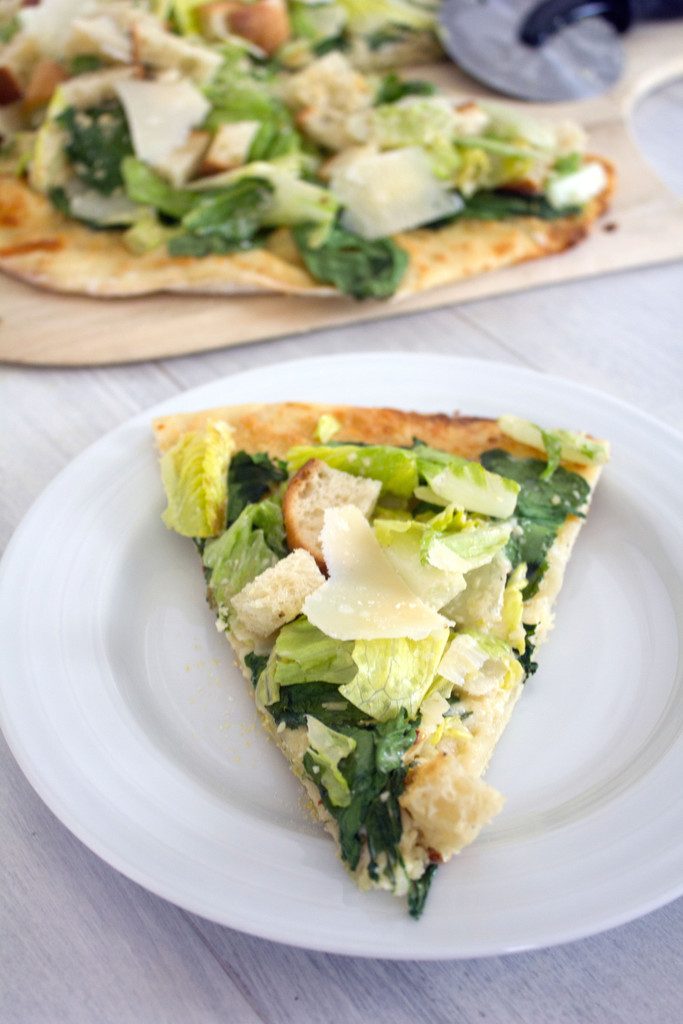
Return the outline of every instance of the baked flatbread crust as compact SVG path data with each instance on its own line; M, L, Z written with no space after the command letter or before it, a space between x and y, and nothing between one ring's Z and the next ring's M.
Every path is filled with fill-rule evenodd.
M137 256L127 250L118 231L94 231L58 213L46 197L31 190L24 181L0 175L0 269L20 279L53 291L104 297L123 297L165 292L200 294L234 294L254 292L274 292L318 296L339 296L335 288L316 281L307 271L293 245L286 244L281 232L270 247L238 253L197 258L170 256L162 250ZM558 253L578 243L605 210L614 188L615 174L609 163L603 161L609 180L603 192L589 203L580 215L550 221L523 217L493 222L462 220L438 230L419 229L397 235L394 240L410 254L410 264L396 297L406 296L510 265Z

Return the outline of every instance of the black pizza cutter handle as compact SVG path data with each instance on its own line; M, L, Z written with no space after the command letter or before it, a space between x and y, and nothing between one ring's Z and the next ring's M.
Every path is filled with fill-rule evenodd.
M683 0L543 0L525 18L519 30L520 39L528 45L536 47L568 25L590 17L601 16L610 22L620 32L624 32L637 22L667 20L683 16Z

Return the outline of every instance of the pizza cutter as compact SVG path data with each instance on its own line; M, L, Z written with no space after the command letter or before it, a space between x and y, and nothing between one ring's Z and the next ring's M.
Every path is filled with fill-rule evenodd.
M440 33L443 46L456 63L471 76L499 92L523 99L538 101L578 100L605 91L616 83L622 72L624 58L619 36L637 23L683 17L683 0L546 0L530 8L527 0L443 0L440 15Z

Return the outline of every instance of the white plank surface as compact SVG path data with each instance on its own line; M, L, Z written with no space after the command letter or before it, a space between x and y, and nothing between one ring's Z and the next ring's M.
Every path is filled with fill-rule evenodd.
M250 938L182 912L114 872L73 838L33 793L2 742L0 798L0 1021L9 1024L309 1024L320 1022L391 1024L478 1022L490 1024L671 1024L679 1020L683 988L683 900L606 934L555 949L479 961L428 964L367 961L309 953ZM4 545L30 503L60 468L92 441L140 409L188 387L253 366L329 352L379 350L438 351L520 363L586 383L631 402L672 425L683 427L683 268L678 264L398 319L154 364L93 370L2 369L0 379L0 545ZM683 82L645 100L636 115L636 135L668 184L683 195L680 141L683 133Z

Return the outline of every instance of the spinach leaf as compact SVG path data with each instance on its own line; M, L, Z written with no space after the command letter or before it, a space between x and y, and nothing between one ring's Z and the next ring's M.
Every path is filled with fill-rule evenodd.
M525 676L525 680L536 672L538 665L533 659L535 647L533 639L537 625L525 625L526 638L524 654L518 655L518 659L524 670Z
M132 144L124 112L118 101L108 101L82 111L69 106L57 117L57 121L65 128L67 135L65 150L77 176L83 183L105 195L109 195L123 184L121 165L123 158L132 154Z
M410 915L415 919L419 918L423 911L428 893L438 864L434 863L429 865L424 873L419 879L411 881L408 893L408 907Z
M259 655L254 652L250 652L245 657L245 663L251 674L252 680L252 684L256 686L259 676L264 669L268 660L268 655Z
M552 206L544 196L526 194L502 190L482 190L467 199L463 208L453 219L472 219L488 221L496 221L512 217L535 217L546 220L554 220L580 213L581 207L569 207L559 210Z
M375 98L375 106L392 103L410 95L433 95L436 91L435 86L428 82L419 80L403 80L395 72L390 72L383 78Z
M409 261L408 254L390 239L366 240L339 227L334 227L323 244L317 247L309 244L310 227L304 225L294 228L293 234L306 267L314 278L322 282L331 283L341 292L357 299L376 298L385 298L393 295L405 273Z
M581 516L590 492L590 486L584 478L562 467L557 468L549 481L542 478L547 465L545 461L533 458L517 458L498 448L484 452L480 459L485 468L516 481L521 487L517 503L517 515L532 519L549 522L562 523L569 514Z
M315 682L283 687L280 692L280 699L267 708L277 724L283 721L288 728L295 728L305 725L305 714L310 714L328 726L336 729L343 725L354 725L367 720L367 716L348 702L339 694L338 687L333 684Z
M546 479L547 462L532 458L517 458L500 449L493 449L482 454L480 460L486 469L517 481L521 486L516 509L517 526L506 547L506 552L514 566L526 561L532 590L525 593L525 598L533 596L547 567L546 556L567 516L571 514L581 516L590 492L589 484L580 476L562 467L555 469L551 479Z
M244 451L238 451L231 459L228 472L228 502L227 521L229 525L235 520L246 505L260 500L276 484L287 479L287 464L281 460L272 460L268 454L263 452L250 455Z
M380 772L389 773L402 766L403 754L416 740L416 728L414 722L409 721L405 709L401 709L396 717L386 722L378 724L375 729L376 737L376 759L377 767Z

